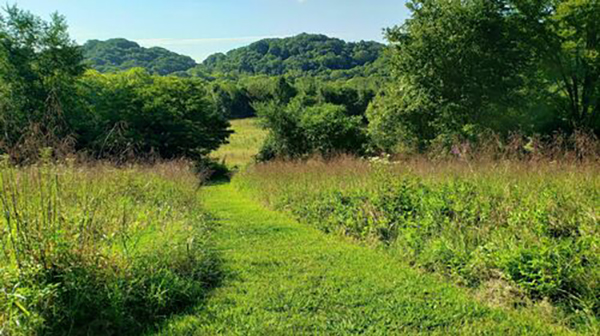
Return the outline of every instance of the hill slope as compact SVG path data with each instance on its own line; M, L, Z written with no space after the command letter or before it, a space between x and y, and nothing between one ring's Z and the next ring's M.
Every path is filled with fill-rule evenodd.
M84 44L83 49L85 58L91 67L101 72L113 72L130 69L136 67L141 67L146 69L150 72L162 75L167 75L175 72L186 71L196 66L196 62L190 57L181 55L159 47L145 48L134 42L124 39L111 39L106 41L91 40Z
M236 73L254 75L280 75L294 73L317 75L337 70L350 70L369 65L379 59L385 46L380 43L370 41L352 42L346 42L340 39L328 37L324 35L302 34L293 37L278 39L265 39L254 43L246 47L239 48L231 51L226 54L220 53L211 55L198 67L208 73Z

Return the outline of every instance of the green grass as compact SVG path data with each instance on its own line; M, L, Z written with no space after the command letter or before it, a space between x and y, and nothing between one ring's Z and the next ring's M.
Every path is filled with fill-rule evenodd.
M221 220L215 235L216 247L221 251L226 275L223 285L212 293L205 303L198 306L195 312L174 319L165 324L159 334L166 335L340 335L358 334L379 335L401 334L462 335L536 335L569 334L572 333L526 311L492 308L476 301L466 290L445 283L440 279L413 269L384 251L345 240L298 223L285 214L266 209L231 184L208 187L204 192L204 206Z
M523 163L507 162L448 162L406 161L395 164L374 163L348 158L333 161L277 162L256 166L241 174L235 181L237 185L276 209L286 211L303 222L328 233L333 233L382 246L398 260L408 261L420 269L438 275L475 291L478 297L503 307L530 307L533 312L546 305L546 313L561 324L592 333L598 332L600 308L600 233L598 224L600 177L597 164L558 164L554 162Z
M77 335L138 334L166 317L201 301L203 296L219 281L218 259L210 246L210 221L199 205L198 180L187 164L174 162L150 167L137 166L117 168L101 164L86 166L43 164L21 168L5 165L0 168L0 209L3 215L0 219L0 335Z
M343 194L349 190L370 190L365 186L388 186L392 194L371 193L383 200L413 185L393 182L399 172L373 168L361 162L343 160L327 164L315 160L303 164L277 163L254 167L234 178L233 184L210 185L198 192L198 181L184 162L116 168L111 166L40 165L22 168L0 167L0 204L3 214L0 241L0 335L154 334L159 335L349 335L353 334L386 335L392 334L463 335L577 335L577 329L569 329L554 307L542 301L534 304L499 305L495 296L449 282L436 253L444 258L459 250L446 248L454 242L447 235L447 245L436 243L426 256L432 257L438 274L424 272L409 246L378 243L377 229L363 236L349 229L346 235L327 235L326 231L356 223L353 213L357 198L336 205L338 221L322 210L324 189ZM580 195L597 192L593 168L583 168L552 175L559 187L576 186L583 209L591 203ZM467 172L428 166L421 171L415 166L410 174L434 177L440 184L450 176ZM508 171L519 177L509 181L529 180L518 196L534 195L545 181L543 173L535 181L523 171ZM256 197L304 216L302 224L287 212L265 208ZM490 290L504 293L513 289L501 277ZM452 206L460 205L465 223L469 223L470 203L460 203L456 197ZM579 213L568 197L562 203L575 216ZM526 205L536 209L535 198L520 197ZM459 183L467 193L461 196L476 194L477 189ZM503 174L491 186L507 186ZM562 234L574 228L552 227ZM447 231L461 239L462 230ZM296 198L301 194L313 198ZM359 194L359 200L370 199Z
M266 137L266 131L259 126L258 118L251 118L247 119L231 120L231 128L234 132L231 137L229 144L223 146L210 156L223 161L230 167L243 167L253 161L253 157L258 153Z

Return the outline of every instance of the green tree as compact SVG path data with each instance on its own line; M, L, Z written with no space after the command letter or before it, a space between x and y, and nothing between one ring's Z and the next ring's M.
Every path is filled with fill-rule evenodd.
M372 99L374 98L375 94L374 90L363 85L354 86L349 82L343 82L341 83L325 83L320 85L318 95L319 102L345 106L348 114L356 116L364 116L367 108Z
M309 146L308 153L317 153L325 156L331 154L347 153L360 154L362 153L367 140L364 130L364 124L360 116L356 116L348 115L346 108L343 106L331 104L322 104L306 108L300 119L299 127L303 130L302 134L306 139Z
M216 106L221 112L224 115L228 118L234 119L239 118L246 118L255 116L255 111L252 106L252 102L245 88L228 81L221 81L214 84L211 89L211 93Z
M415 0L407 4L414 14L403 26L387 29L387 37L396 50L393 61L397 75L396 90L407 97L401 105L405 115L419 114L422 120L404 119L406 123L418 122L416 124L402 126L414 130L420 139L427 141L440 134L460 133L466 124L485 125L519 101L518 91L523 85L522 74L529 64L528 50L519 42L520 34L502 1L478 0L461 1Z
M289 103L292 98L297 95L297 91L283 76L279 76L276 80L274 84L273 91L273 97L277 103L281 104L285 104Z
M349 115L345 106L324 103L320 103L313 97L303 94L296 97L288 104L279 104L276 100L256 105L258 109L258 114L261 118L264 127L270 131L265 144L259 154L258 159L262 161L278 158L302 158L314 154L325 156L342 153L362 154L367 142L363 117Z
M573 128L593 128L598 132L600 128L600 2L595 0L514 0L510 2L527 38L527 43L533 47L539 56L538 63L543 77L557 104L558 111L562 113L562 119Z
M297 36L280 39L265 39L254 43L246 47L239 48L231 51L226 54L219 53L209 57L198 67L211 74L222 73L229 74L278 76L283 75L295 77L305 75L329 76L332 71L358 70L355 74L359 74L379 58L384 48L382 44L375 42L347 42L322 35L301 34Z
M368 107L366 115L369 122L368 127L368 132L371 144L374 148L388 153L413 152L424 149L425 142L421 139L430 139L434 138L436 133L431 126L429 121L435 117L429 114L433 109L428 109L426 100L417 105L413 99L420 99L420 97L409 95L415 91L405 93L392 86L390 86L378 94Z
M398 142L407 141L421 149L433 142L443 142L458 137L474 140L484 129L507 134L512 131L549 133L557 130L570 131L579 128L599 130L599 70L598 27L600 20L600 3L595 0L414 0L407 3L413 15L404 25L387 29L387 38L392 44L392 60L395 76L390 89L369 109L370 132L383 147L390 148L392 133Z
M5 150L23 150L25 142L36 140L32 147L52 146L67 139L70 135L70 121L77 102L75 91L76 82L85 69L82 62L83 58L80 49L69 37L65 18L57 14L53 14L48 22L14 6L7 6L0 18L0 89L0 127L2 131L2 144Z
M193 68L198 64L190 57L181 55L159 47L147 48L142 47L135 42L124 39L111 39L106 41L90 40L83 45L83 50L86 61L92 68L104 73L122 71L137 67L145 68L149 72L155 74L166 75L180 72L184 72Z
M126 155L141 157L153 155L163 158L185 157L199 159L226 142L229 135L227 117L215 107L204 82L196 79L185 79L174 77L153 76L139 68L118 74L104 75L93 72L87 74L81 84L82 94L87 103L86 123L82 123L77 133L81 135L79 145L81 150L88 150L97 157L113 157L122 158Z

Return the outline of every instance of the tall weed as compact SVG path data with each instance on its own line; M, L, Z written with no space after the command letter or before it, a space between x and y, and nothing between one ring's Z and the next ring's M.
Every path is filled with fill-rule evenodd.
M0 235L0 333L32 335L39 334L137 334L159 320L196 302L219 280L218 259L210 247L209 218L198 208L197 179L186 163L159 164L151 167L135 166L117 168L102 164L84 166L44 163L27 167L14 167L5 163L0 169L0 208L2 212Z
M344 157L333 161L277 162L255 166L235 179L237 185L260 197L272 206L290 211L298 218L327 232L336 232L364 240L382 242L401 258L426 270L442 274L470 287L483 289L494 283L504 283L515 290L512 305L549 301L562 308L571 323L597 329L600 310L600 227L597 222L600 205L600 173L595 163L560 163L548 161L440 161L416 160L393 162L382 160L368 161Z

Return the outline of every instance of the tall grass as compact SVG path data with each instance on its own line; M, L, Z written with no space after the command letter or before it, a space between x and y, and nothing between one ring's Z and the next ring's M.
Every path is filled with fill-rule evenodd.
M234 132L229 139L229 144L223 146L210 155L212 157L224 161L230 167L241 167L246 165L254 160L254 156L257 155L267 135L267 131L260 127L258 118L246 118L248 119L231 120L231 128Z
M61 334L136 334L161 319L196 302L219 278L218 260L210 248L209 219L198 207L199 201L197 193L198 180L185 162L145 166L116 167L106 164L86 165L40 163L34 166L14 167L5 162L0 169L0 287L0 334Z
M434 161L414 159L397 162L382 160L370 161L343 157L333 161L311 160L303 162L274 162L256 166L241 174L235 181L239 187L253 193L275 208L287 210L303 221L328 232L338 233L385 246L401 259L425 270L441 274L476 290L479 296L488 302L510 306L544 305L548 301L553 315L571 325L597 332L600 309L600 228L598 224L600 204L600 170L596 161L563 163L548 161Z

